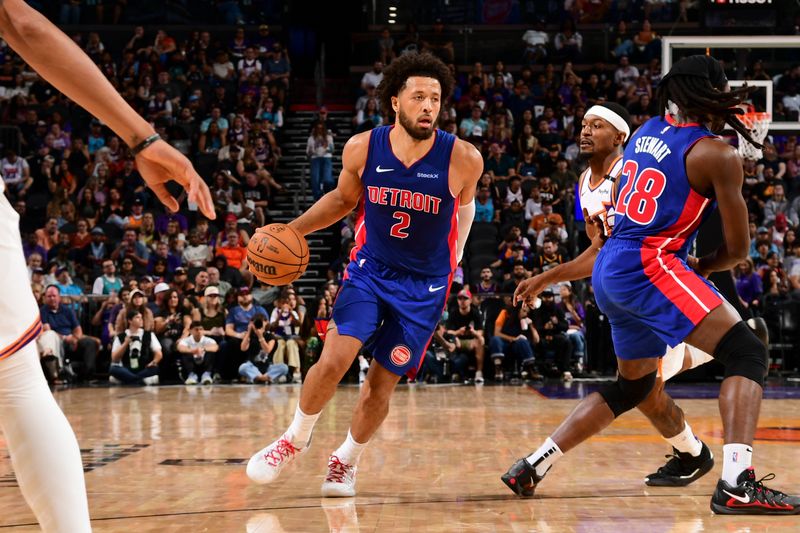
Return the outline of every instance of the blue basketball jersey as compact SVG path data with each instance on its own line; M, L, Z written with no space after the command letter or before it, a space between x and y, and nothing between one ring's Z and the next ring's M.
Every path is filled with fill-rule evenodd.
M699 225L714 206L714 201L701 195L691 188L685 169L685 156L695 143L702 139L714 136L708 129L698 124L676 124L669 118L654 117L643 124L630 139L623 156L624 163L619 180L614 231L611 238L639 241L645 246L669 251L683 258L694 241Z
M392 126L384 126L371 130L367 160L361 178L364 189L360 203L355 235L356 245L351 254L351 260L357 263L371 259L400 271L430 277L449 275L456 268L456 248L458 203L449 188L449 170L451 154L457 137L437 129L432 147L424 157L407 167L393 154L389 136Z

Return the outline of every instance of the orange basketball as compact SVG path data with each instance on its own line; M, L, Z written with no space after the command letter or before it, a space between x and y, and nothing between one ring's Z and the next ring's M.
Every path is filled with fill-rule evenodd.
M278 223L272 223L258 229L248 243L247 256L249 269L260 282L275 286L289 284L301 276L306 270L310 258L308 246L304 237L286 224Z

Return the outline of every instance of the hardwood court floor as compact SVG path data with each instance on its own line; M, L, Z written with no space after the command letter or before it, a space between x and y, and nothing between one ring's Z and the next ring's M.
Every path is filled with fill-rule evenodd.
M328 455L346 435L358 388L342 387L317 424L311 449L273 486L257 486L247 481L243 465L252 453L276 437L291 420L300 389L294 386L257 387L253 386L75 389L55 393L75 430L84 453L87 485L95 532L315 532L319 531L376 532L410 531L455 532L708 532L800 531L799 517L718 517L709 513L709 498L721 468L721 432L716 399L680 400L696 433L709 443L719 460L713 472L686 489L647 488L642 477L662 464L668 448L639 413L627 413L604 433L565 456L550 473L533 500L518 500L498 479L513 461L538 445L575 404L575 400L549 399L528 387L436 387L399 386L389 416L361 460L356 499L322 500L318 494ZM771 399L763 401L760 436L755 446L757 474L778 473L777 488L800 491L800 445L800 401ZM0 533L38 530L15 484L5 449L0 452Z

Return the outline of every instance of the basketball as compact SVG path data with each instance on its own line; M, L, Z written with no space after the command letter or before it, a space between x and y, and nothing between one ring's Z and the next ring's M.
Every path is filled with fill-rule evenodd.
M281 223L273 223L256 230L247 247L247 256L249 269L260 282L275 286L286 285L298 279L306 270L309 260L309 251L305 238L289 226Z

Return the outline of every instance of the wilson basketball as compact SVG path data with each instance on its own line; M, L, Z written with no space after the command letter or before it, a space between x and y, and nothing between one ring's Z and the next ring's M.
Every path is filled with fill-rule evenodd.
M309 261L309 251L305 238L286 224L274 223L258 229L249 241L247 255L249 269L259 281L271 285L277 286L289 284L301 276L305 271Z

